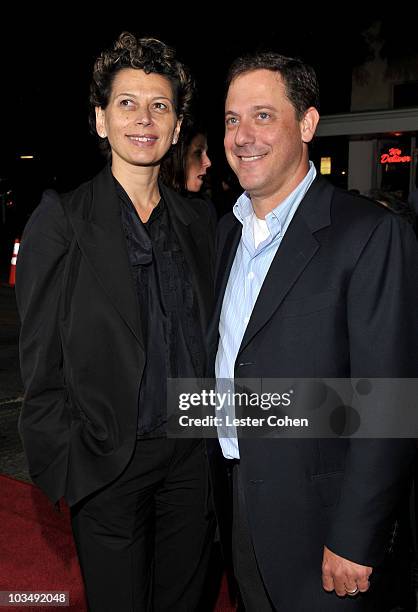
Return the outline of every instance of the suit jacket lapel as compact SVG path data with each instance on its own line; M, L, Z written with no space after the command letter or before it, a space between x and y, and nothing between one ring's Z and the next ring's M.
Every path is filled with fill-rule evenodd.
M320 246L313 233L330 224L330 203L334 188L319 176L313 183L299 206L274 258L261 289L243 338L238 354L242 351L255 335L268 321L278 309L286 296Z
M238 353L239 354L255 335L268 321L279 307L287 294L319 247L318 243L313 236L302 219L295 219L292 228L289 227L269 269L255 304Z
M93 180L91 190L84 189L81 196L77 191L74 197L81 200L74 206L68 206L71 222L81 251L114 306L140 343L144 347L140 324L138 303L127 251L126 241L122 228L120 217L119 200L109 164Z

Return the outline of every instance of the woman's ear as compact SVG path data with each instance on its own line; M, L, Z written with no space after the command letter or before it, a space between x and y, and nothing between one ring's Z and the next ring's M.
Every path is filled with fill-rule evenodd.
M101 138L105 138L107 136L105 126L105 115L104 110L100 107L95 107L96 121L96 129L97 133Z
M173 145L177 143L179 137L181 126L183 119L181 116L177 121L176 124L173 135L172 142Z

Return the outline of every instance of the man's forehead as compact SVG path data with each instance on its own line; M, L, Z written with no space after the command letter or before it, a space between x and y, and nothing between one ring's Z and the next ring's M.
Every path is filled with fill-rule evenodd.
M268 70L260 69L238 75L231 83L229 87L226 99L226 110L234 110L229 106L237 104L243 104L247 107L255 107L271 104L274 99L278 100L285 95L284 83L281 76L278 72Z
M272 87L283 85L283 79L281 75L278 71L260 68L258 69L251 70L241 73L234 77L229 87L229 91L240 87L244 87L268 85Z

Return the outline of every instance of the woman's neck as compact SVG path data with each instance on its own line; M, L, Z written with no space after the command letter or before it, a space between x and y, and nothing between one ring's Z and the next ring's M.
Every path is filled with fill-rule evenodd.
M160 200L160 196L158 182L159 166L135 166L133 165L125 166L112 162L112 174L125 190L130 198L141 220L145 222L148 220L153 210Z

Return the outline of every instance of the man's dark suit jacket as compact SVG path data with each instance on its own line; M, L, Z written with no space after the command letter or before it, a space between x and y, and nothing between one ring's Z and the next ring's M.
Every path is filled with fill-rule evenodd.
M119 476L129 461L136 442L139 388L146 357L135 287L120 219L120 205L111 171L109 165L94 178L62 198L54 191L47 191L25 228L17 268L16 295L22 323L20 343L21 366L26 395L19 423L32 479L55 502L64 495L70 506ZM212 305L213 283L212 272L214 221L205 201L185 199L160 183L160 190L192 277L200 311L202 330L206 328Z
M265 279L243 338L235 363L235 378L301 378L418 377L418 249L412 230L394 215L364 198L354 196L335 188L318 176L303 199L284 237ZM375 567L382 562L387 547L393 512L414 452L414 444L409 440L375 439L258 439L241 438L239 442L241 471L243 476L250 528L260 570L271 598L277 609L286 612L323 612L330 610L363 609L362 597L347 601L322 590L321 567L324 544L336 553L358 563ZM220 220L216 272L215 314L210 333L212 365L217 351L219 318L226 286L243 226L230 214Z

